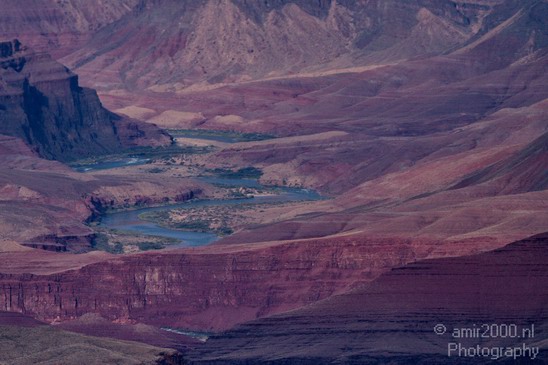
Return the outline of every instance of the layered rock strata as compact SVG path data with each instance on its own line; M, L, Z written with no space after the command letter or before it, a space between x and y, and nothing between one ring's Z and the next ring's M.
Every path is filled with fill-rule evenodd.
M20 138L35 149L42 157L64 161L120 151L130 146L149 144L154 145L165 145L171 142L170 137L149 125L141 125L137 122L116 115L103 108L94 90L80 87L76 75L44 53L36 53L25 47L17 40L0 42L0 133Z

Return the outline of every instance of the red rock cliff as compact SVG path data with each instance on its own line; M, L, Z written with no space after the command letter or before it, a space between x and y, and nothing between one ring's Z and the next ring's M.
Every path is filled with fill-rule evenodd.
M91 89L79 87L78 77L65 67L53 60L48 54L36 53L21 45L18 39L0 43L0 133L20 138L37 150L41 156L65 161L72 159L118 151L127 146L145 144L139 140L149 140L150 144L170 144L170 137L150 126L145 129L136 122L128 120L114 114L103 108L95 91Z
M48 321L72 319L89 312L97 313L106 318L121 321L138 321L152 324L209 329L225 329L237 323L273 313L288 310L325 298L358 282L368 281L389 268L413 260L414 255L407 241L366 241L357 236L335 240L305 241L287 244L268 244L237 246L212 246L196 250L175 251L128 256L85 266L80 269L45 275L15 272L36 272L31 267L20 270L1 270L5 273L0 275L0 310L20 312Z

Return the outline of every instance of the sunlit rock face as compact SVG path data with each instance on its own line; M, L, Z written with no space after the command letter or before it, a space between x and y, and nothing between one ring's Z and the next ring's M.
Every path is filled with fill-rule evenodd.
M201 1L143 0L129 12L101 29L82 47L68 55L62 60L83 75L86 81L107 89L121 84L133 89L151 87L155 90L179 89L197 83L218 83L258 79L262 78L361 65L390 63L419 56L441 54L460 46L485 31L483 21L499 2L494 1L456 2L445 0L413 1L303 1L299 0L269 1L230 0L226 1ZM98 69L109 70L95 79L90 76Z

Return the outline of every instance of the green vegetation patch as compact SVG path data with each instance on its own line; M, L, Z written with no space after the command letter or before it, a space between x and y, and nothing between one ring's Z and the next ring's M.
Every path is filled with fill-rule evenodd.
M156 250L165 248L166 247L162 244L158 242L141 242L137 244L137 245L141 251Z
M200 208L180 209L175 209L171 211L156 211L143 213L139 215L140 219L152 222L165 228L174 229L185 231L198 232L212 232L218 235L228 235L233 233L233 229L228 224L227 217L223 217L227 212L223 209L223 215L214 214L211 207L198 207ZM178 212L186 215L185 217L173 218L169 212Z

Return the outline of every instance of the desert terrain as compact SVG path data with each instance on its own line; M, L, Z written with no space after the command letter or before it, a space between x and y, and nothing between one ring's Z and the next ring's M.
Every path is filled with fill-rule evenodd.
M0 23L0 335L1 363L73 364L76 358L92 363L205 364L460 364L464 358L447 354L451 335L432 332L439 323L449 329L489 323L537 328L532 338L467 339L463 345L496 348L535 347L537 356L476 356L477 363L547 363L548 296L546 254L548 219L548 3L542 0L276 1L207 0L25 1L4 0Z

